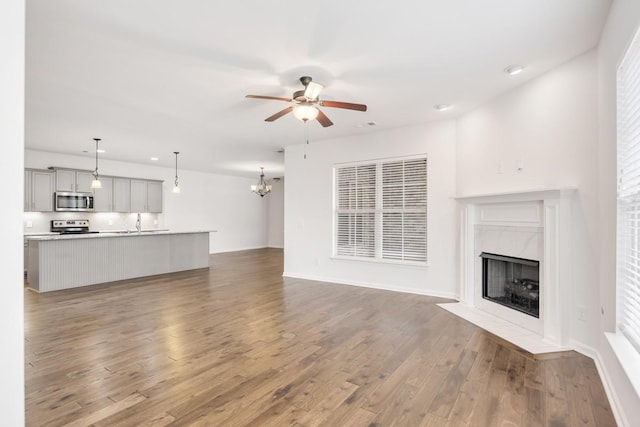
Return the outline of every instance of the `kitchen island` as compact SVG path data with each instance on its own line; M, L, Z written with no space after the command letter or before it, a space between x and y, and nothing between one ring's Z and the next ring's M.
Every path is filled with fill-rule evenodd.
M208 267L209 249L209 231L182 232L160 231L146 232L113 232L70 235L53 235L26 237L28 244L28 256L27 279L29 288L39 292L45 292L110 282L134 278Z

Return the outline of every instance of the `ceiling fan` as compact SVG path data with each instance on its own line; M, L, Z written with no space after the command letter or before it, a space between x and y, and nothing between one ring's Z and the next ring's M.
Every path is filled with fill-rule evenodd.
M319 95L324 87L320 84L313 82L311 77L307 76L301 76L300 81L305 88L294 92L292 98L256 95L246 95L246 98L276 100L288 102L294 104L265 119L269 123L291 112L292 112L296 118L305 122L315 119L325 128L334 124L317 106L347 109L359 111L367 111L367 106L363 104L359 104L335 101L320 100Z

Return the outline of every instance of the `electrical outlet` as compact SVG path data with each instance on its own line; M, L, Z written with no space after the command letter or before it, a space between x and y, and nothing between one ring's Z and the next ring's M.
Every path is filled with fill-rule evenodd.
M158 223L157 219L154 219L153 223L155 224L153 225L157 225Z
M113 225L113 220L109 219L111 220L108 220L108 224L109 226Z
M26 222L26 227L28 228L32 228L33 226L33 222L29 220L29 221Z
M503 174L504 170L503 165L503 163L498 163L496 166L496 170L497 174Z

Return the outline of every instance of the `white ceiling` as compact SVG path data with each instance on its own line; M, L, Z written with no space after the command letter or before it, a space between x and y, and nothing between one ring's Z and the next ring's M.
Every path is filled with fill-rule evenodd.
M318 2L287 0L219 2L208 0L27 0L26 99L26 148L93 157L95 147L92 137L102 137L103 158L174 167L174 151L180 151L179 168L255 177L262 165L268 177L285 174L281 147L304 142L305 125L289 114L270 124L263 119L288 106L280 101L245 99L246 94L289 97L302 87L298 78L306 74L325 86L321 99L368 104L368 112L323 108L335 125L324 129L316 121L307 124L310 142L451 118L458 116L596 46L611 0L398 0L391 2L328 0ZM514 78L503 72L506 66L516 63L525 65L525 71ZM440 114L432 106L443 103L455 105L452 110ZM361 125L375 121L375 127ZM153 163L150 156L161 158Z

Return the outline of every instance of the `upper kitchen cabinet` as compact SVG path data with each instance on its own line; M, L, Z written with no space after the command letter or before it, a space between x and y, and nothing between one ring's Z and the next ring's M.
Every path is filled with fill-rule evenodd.
M148 204L148 212L155 213L162 213L162 181L148 181L147 186L148 192L147 196Z
M162 181L149 181L145 180L131 179L131 212L139 212L162 213Z
M113 211L126 213L131 212L131 180L127 178L123 178L113 177Z
M94 212L110 212L114 211L113 206L114 208L114 193L113 188L114 178L101 176L100 179L103 188L95 189L94 192Z
M56 175L56 191L81 192L85 192L89 193L93 192L91 185L93 180L93 176L91 172L85 171L68 170L62 169L58 169L55 171Z
M54 210L53 202L54 184L54 173L42 170L31 170L27 169L24 173L25 175L25 183L24 188L25 192L24 209L25 212L50 212Z

